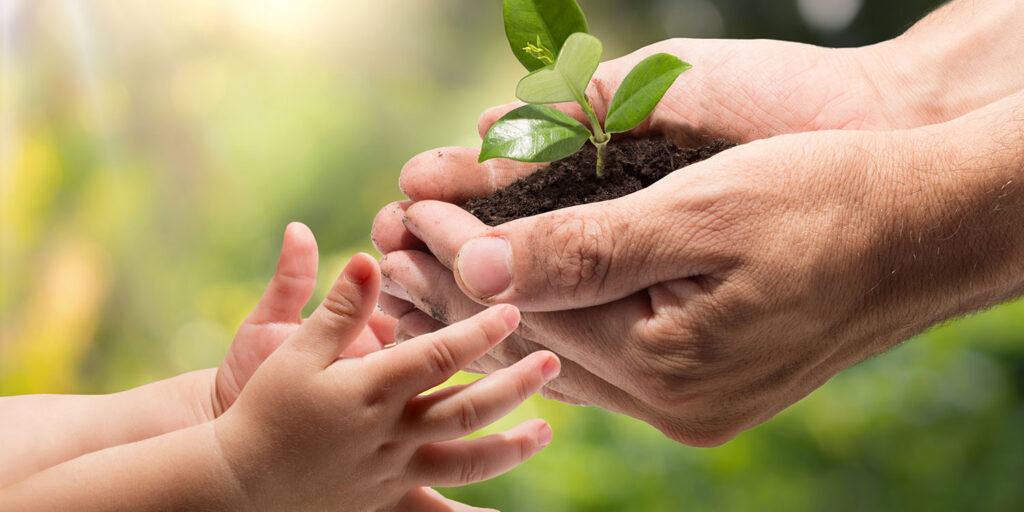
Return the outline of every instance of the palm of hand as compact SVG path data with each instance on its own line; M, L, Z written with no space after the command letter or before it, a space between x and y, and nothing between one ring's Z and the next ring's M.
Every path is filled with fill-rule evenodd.
M694 142L714 136L742 142L788 133L828 129L892 129L914 125L907 116L878 107L884 104L874 77L866 72L872 53L832 49L791 42L764 40L697 40L678 39L661 42L639 51L639 55L659 51L670 52L692 61L695 65L670 92L643 128L668 134L683 142ZM629 56L608 63L607 77L621 76L635 59ZM595 86L600 97L611 98L619 80L608 78L603 85L600 71Z

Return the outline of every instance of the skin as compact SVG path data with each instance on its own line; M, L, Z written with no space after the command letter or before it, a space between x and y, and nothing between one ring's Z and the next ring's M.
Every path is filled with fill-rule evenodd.
M200 419L208 412L216 417L134 442L104 447L43 469L0 490L0 508L44 510L175 510L179 509L447 511L480 510L448 500L425 485L455 486L491 478L521 463L550 442L551 428L541 420L531 420L503 433L470 440L459 439L497 420L557 375L560 361L550 352L540 352L477 382L423 394L502 341L518 324L520 314L513 306L497 306L440 331L382 351L374 308L381 284L376 262L364 253L353 258L314 314L304 322L297 317L312 291L305 278L315 278L316 246L307 228L293 223L287 233L278 272L261 301L241 329L219 373L207 372L206 399L190 405ZM238 384L240 392L232 394L219 383ZM125 421L145 420L146 408L137 419L122 411ZM79 433L73 425L67 434Z
M33 395L0 397L0 434L9 444L0 454L0 486L9 484L54 465L97 450L146 439L213 420L227 409L264 359L301 326L301 309L314 292L318 260L317 246L312 234L303 224L294 223L286 229L277 270L259 303L239 327L228 353L219 368L191 372L122 392L105 395ZM346 351L349 356L364 355L392 343L395 320L376 313L371 317L367 327Z
M1024 294L1024 193L1020 184L1024 168L1024 101L1020 30L1024 9L1019 2L959 1L941 9L895 40L858 50L831 50L771 41L666 41L601 66L589 93L602 111L623 74L650 52L667 51L693 63L636 135L667 135L682 143L718 136L749 143L692 166L640 192L616 200L570 208L489 228L454 205L474 195L484 195L537 168L500 160L477 165L475 148L447 148L418 155L404 167L400 184L412 201L388 205L375 219L374 234L386 277L381 306L399 320L397 337L429 332L494 303L512 303L526 312L516 336L475 363L478 370L494 371L541 346L561 355L564 373L544 393L567 402L598 406L640 418L679 442L700 446L719 445L801 399L844 368L879 353L941 321ZM482 131L511 106L484 113Z

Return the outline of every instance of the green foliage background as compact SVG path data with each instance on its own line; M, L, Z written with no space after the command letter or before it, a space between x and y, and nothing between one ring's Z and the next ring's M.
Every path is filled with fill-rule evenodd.
M476 116L487 106L510 101L521 70L505 44L498 0L398 0L202 2L3 0L0 64L0 393L107 393L217 363L240 320L255 302L272 271L285 224L301 219L316 232L321 247L321 293L351 253L371 249L367 230L378 207L401 196L396 184L401 165L413 154L441 145L477 145ZM695 449L675 444L642 423L595 409L576 408L535 398L497 426L503 428L538 414L552 421L554 444L518 470L490 482L445 492L469 502L511 511L840 510L1013 510L1024 506L1024 303L1018 302L948 324L844 372L805 400L719 449ZM746 2L738 0L583 0L593 31L606 43L606 59L670 36L769 37L832 45L861 45L897 35L936 2L866 0L853 24L832 33L815 29L801 18L795 2Z

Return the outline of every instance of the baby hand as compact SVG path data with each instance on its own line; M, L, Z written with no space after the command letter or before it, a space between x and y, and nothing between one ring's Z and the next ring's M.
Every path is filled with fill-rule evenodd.
M276 272L258 304L239 327L228 353L219 367L215 379L209 420L219 416L235 401L249 379L261 364L289 336L296 332L302 323L301 311L314 293L318 264L318 253L316 241L310 229L301 223L291 223L286 230ZM367 354L394 342L393 336L395 320L375 312L366 327L346 350L345 355L354 356Z
M319 308L263 362L242 391L235 405L213 423L221 454L238 480L237 489L252 509L408 510L413 511L450 510L454 504L422 485L456 486L484 480L505 472L523 462L550 442L551 428L542 420L531 420L503 433L469 440L459 439L501 418L558 374L560 366L556 355L545 351L534 353L513 365L468 385L450 387L423 395L507 337L518 325L520 312L510 305L495 306L467 320L388 349L372 352L360 357L340 357L344 350L361 336L373 311L381 283L376 261L362 253L352 259Z

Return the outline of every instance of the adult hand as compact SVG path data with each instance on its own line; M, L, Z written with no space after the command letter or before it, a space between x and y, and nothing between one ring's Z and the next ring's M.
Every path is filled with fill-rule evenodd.
M765 420L810 392L843 368L886 349L938 322L1021 294L1024 253L1024 193L1019 185L1024 92L952 123L898 132L829 131L782 136L737 147L621 199L561 210L488 228L455 205L432 200L402 206L409 233L424 243L431 253L405 249L387 253L381 267L390 278L383 307L402 318L397 329L415 334L470 315L489 303L508 302L526 311L519 334L478 363L485 370L507 365L542 345L563 357L562 377L548 385L558 399L596 405L640 418L677 440L692 445L716 445Z

